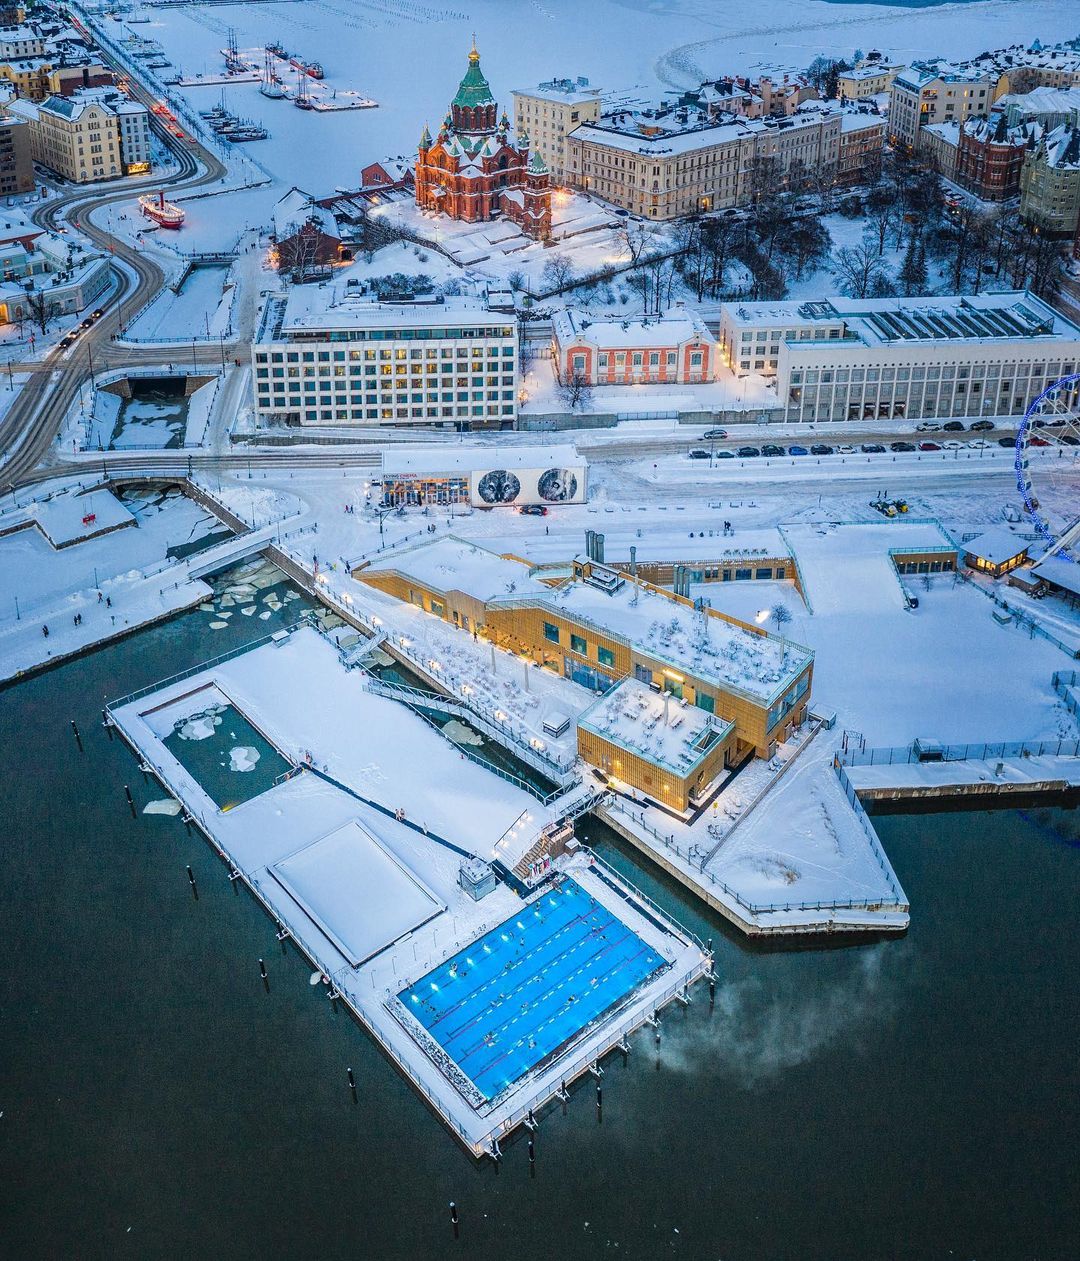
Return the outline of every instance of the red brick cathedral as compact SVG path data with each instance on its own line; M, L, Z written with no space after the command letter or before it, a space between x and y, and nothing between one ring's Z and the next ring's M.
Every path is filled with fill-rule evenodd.
M419 146L415 174L416 203L424 209L439 210L457 220L482 223L501 215L517 223L526 234L542 241L551 235L551 197L549 172L539 151L531 152L528 135L518 135L511 144L510 124L504 112L501 118L487 81L480 68L480 58L474 40L467 69L434 144L426 125Z

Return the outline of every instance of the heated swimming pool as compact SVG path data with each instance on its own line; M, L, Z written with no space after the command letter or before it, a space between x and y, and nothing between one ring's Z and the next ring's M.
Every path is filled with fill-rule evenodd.
M519 1078L555 1053L577 1034L669 963L575 881L568 878L399 994L402 1003L488 1101L496 1097Z

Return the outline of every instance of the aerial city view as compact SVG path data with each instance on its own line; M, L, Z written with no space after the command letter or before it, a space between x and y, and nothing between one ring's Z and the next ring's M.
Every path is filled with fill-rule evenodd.
M761 11L726 0L34 0L0 7L0 913L6 937L0 1003L0 1235L6 1258L684 1259L1075 1258L1080 1230L1077 911L1080 885L1080 12L1074 0L787 0Z

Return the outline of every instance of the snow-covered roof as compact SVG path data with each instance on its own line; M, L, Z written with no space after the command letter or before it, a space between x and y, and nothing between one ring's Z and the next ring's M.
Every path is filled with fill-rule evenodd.
M1025 553L1028 549L1028 543L1013 532L1003 527L994 527L975 538L963 544L964 553L996 565L1008 562Z
M845 134L871 129L879 129L884 131L885 121L883 115L860 111L846 111L841 114L841 132Z
M580 78L576 80L558 79L543 83L534 88L514 89L511 94L516 97L526 97L570 105L593 102L600 94L600 89L589 86L588 80Z
M689 673L723 690L745 692L759 703L768 703L790 685L814 657L809 649L714 615L699 612L688 605L627 579L613 589L603 589L584 581L572 581L555 590L547 589L540 602L560 614L596 626L670 666L675 672Z
M1076 595L1080 595L1080 564L1066 556L1054 555L1039 562L1032 571L1040 578Z
M555 313L552 318L553 332L560 344L582 343L604 348L666 347L694 340L709 344L715 340L699 315L685 308L674 308L656 318L621 318L617 315L596 317L582 310L569 308Z
M867 346L918 341L948 342L1048 338L1073 341L1080 339L1080 327L1028 291L1009 291L965 296L939 295L874 299L835 298L808 302L742 302L723 305L722 322L745 328L781 326L796 330L842 323L845 339L857 339ZM787 340L792 349L814 350L814 341Z
M693 152L705 148L738 142L746 136L750 127L750 121L739 118L729 118L710 126L701 126L681 132L662 131L649 136L638 130L637 126L622 128L601 123L582 125L569 134L573 140L625 152L651 156L665 156Z
M465 298L443 298L405 302L382 302L348 291L343 283L312 286L293 286L288 296L281 328L283 336L301 332L359 329L408 329L462 326L495 328L498 335L511 335L516 319L513 314L491 312L483 303Z
M433 445L417 446L411 445L391 447L382 453L382 474L384 478L404 474L448 474L490 470L496 468L512 469L557 467L570 468L586 467L586 461L571 444L540 446Z
M382 572L400 573L428 589L443 593L458 591L484 602L499 596L548 593L549 588L530 576L529 567L521 562L507 559L478 545L453 536L446 537L405 549L375 561L361 572L359 576Z
M691 774L710 750L722 739L732 724L720 722L695 705L681 703L666 692L660 693L634 678L626 678L590 706L580 717L578 725L633 754L684 777Z

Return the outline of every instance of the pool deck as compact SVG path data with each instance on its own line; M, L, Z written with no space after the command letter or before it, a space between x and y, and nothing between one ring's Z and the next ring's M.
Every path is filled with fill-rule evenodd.
M272 708L283 677L296 678L286 662L290 642L301 648L308 637L330 651L314 632L298 631L282 644L257 649L108 709L115 727L209 839L234 876L244 882L302 952L331 982L320 992L345 1003L473 1156L497 1153L499 1141L663 1007L712 967L705 948L585 850L559 861L566 873L667 961L667 967L626 996L592 1025L571 1036L548 1061L527 1073L492 1103L474 1098L429 1040L419 1040L393 1010L400 992L491 929L520 913L526 903L504 883L476 903L457 886L462 853L455 843L473 837L491 849L503 814L517 806L504 795L518 791L469 763L454 760L453 810L467 813L471 830L458 831L452 844L424 831L429 792L432 819L447 785L430 782L434 769L420 747L428 740L446 743L406 710L400 720L411 727L415 755L401 767L414 776L409 818L403 821L375 799L382 782L373 766L367 804L347 788L306 769L228 811L222 811L162 743L146 718L153 708L206 682L218 682L242 712L282 750L291 745L278 725L289 708ZM300 903L274 871L304 847L355 823L372 835L400 866L415 875L445 908L411 930L382 942L357 966L341 951L346 915L378 923L379 908L337 899L328 924L317 918L317 905ZM319 698L306 695L312 723L302 737L317 761L347 760L354 751L338 742L343 729L327 720ZM351 699L341 696L340 710L352 709ZM408 768L424 765L424 781ZM384 721L381 740L392 742ZM371 696L371 703L395 705Z

